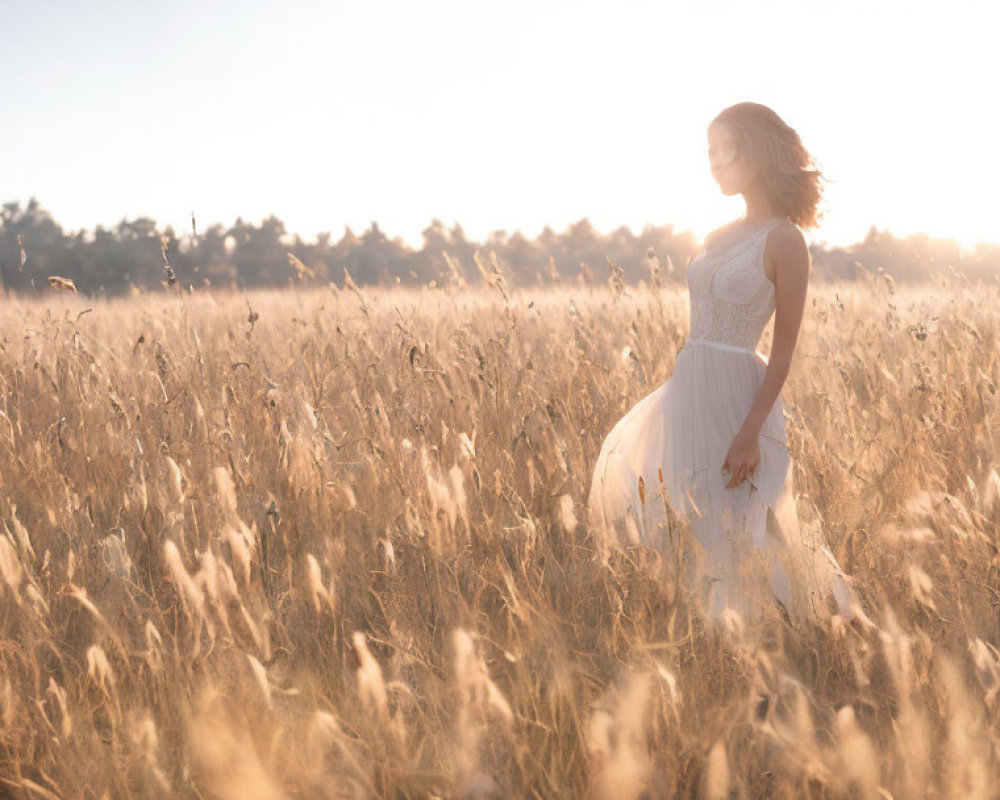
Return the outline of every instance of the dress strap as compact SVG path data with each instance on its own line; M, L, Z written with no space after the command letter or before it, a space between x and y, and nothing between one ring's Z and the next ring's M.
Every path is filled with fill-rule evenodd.
M707 249L707 243L704 243L696 258L703 255L707 258L715 258L720 255L731 252L754 242L759 237L764 234L762 241L766 241L766 235L787 217L775 217L746 232L737 239L723 246L711 251Z
M768 220L761 224L755 231L754 235L764 234L763 238L766 240L766 235L788 218L784 217L777 217Z

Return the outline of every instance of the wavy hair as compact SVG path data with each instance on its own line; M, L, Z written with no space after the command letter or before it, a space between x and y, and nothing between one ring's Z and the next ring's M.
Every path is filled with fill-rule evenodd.
M723 122L732 128L739 144L740 152L759 165L766 190L779 213L786 216L795 224L803 228L817 228L822 215L816 208L822 196L821 181L825 181L825 177L815 164L796 131L782 120L780 116L767 106L752 102L742 102L723 109L713 120Z

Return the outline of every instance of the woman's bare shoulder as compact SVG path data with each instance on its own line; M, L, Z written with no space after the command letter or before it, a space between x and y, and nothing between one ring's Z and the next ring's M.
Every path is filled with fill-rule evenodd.
M806 245L805 237L800 227L790 220L786 219L781 222L769 233L767 242L768 246L775 245L780 248L800 249Z
M775 265L779 262L790 264L795 268L804 269L807 275L810 268L811 258L808 246L802 231L799 226L789 220L784 220L767 235L763 257L765 274L773 284L775 277Z

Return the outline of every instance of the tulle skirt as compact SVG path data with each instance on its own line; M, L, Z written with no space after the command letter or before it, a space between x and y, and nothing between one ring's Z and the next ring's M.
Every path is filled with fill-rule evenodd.
M817 527L800 527L793 489L793 466L787 447L782 399L777 399L760 430L760 463L752 476L737 487L725 488L731 474L721 471L729 449L763 383L767 361L751 350L708 340L688 339L678 354L673 376L631 408L607 434L595 465L588 503L588 522L606 544L643 544L658 549L665 563L680 563L680 555L687 552L686 578L695 580L702 606L715 621L723 618L728 608L736 611L740 619L748 622L779 599L793 620L839 613L848 618L855 601L849 584Z

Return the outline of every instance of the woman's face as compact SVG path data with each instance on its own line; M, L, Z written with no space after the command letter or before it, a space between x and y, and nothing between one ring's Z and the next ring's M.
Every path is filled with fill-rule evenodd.
M712 174L723 193L728 196L743 193L752 183L756 176L756 170L745 153L741 149L733 129L723 121L715 121L708 128L709 160Z

